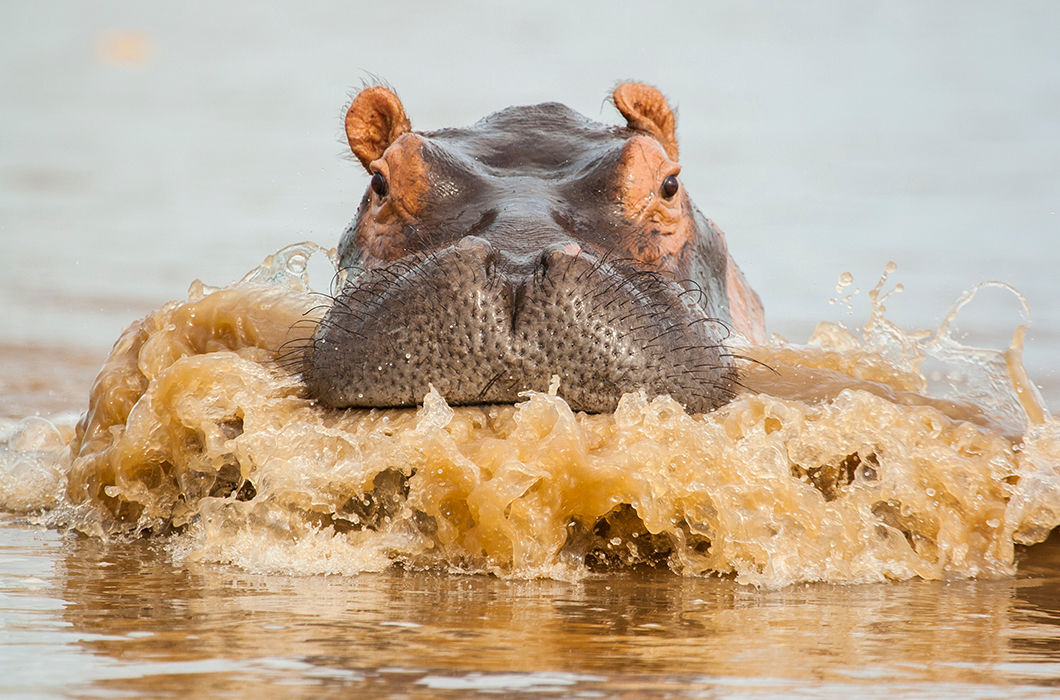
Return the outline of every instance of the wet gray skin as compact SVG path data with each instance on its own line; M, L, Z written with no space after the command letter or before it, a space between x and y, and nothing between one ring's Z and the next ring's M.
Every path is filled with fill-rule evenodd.
M733 356L725 344L733 324L728 298L735 273L721 232L695 208L675 179L676 143L644 126L642 115L616 92L616 102L633 126L615 127L594 122L557 103L508 108L468 128L412 133L396 96L374 87L354 100L346 124L352 148L373 176L356 217L339 244L340 266L349 274L303 356L302 374L310 395L328 408L416 406L433 385L451 405L516 402L526 390L546 391L554 374L560 378L559 392L574 410L610 412L622 394L642 388L648 395L669 394L693 413L711 410L731 399L736 375ZM651 203L646 213L636 208L642 200Z

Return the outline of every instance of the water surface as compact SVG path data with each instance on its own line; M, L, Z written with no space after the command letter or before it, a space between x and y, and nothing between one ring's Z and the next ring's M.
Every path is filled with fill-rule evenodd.
M6 525L0 529L7 668L5 694L134 695L283 693L299 696L363 693L455 697L497 692L518 696L597 697L597 693L666 696L720 693L744 698L796 694L813 696L942 697L1053 696L1060 673L1055 652L1060 640L1059 541L1040 546L1019 577L993 581L931 582L859 586L810 585L769 592L714 578L684 578L656 572L619 573L571 584L549 580L507 581L491 577L388 573L346 577L252 575L214 566L177 566L151 541L104 546L88 538Z

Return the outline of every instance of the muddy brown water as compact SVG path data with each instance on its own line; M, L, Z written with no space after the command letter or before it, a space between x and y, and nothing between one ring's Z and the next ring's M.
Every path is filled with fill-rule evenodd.
M0 13L4 142L0 158L0 438L0 666L3 697L247 696L562 697L1049 697L1060 693L1060 562L1057 425L1044 406L1058 406L1060 132L1060 64L1054 4L1029 2L1015 8L897 1L883 6L699 3L681 8L682 21L616 12L609 6L444 9L412 2L397 28L385 3L353 9L335 2L296 12L237 3L172 11L117 1L90 8L9 2ZM782 375L745 368L749 391L714 416L688 417L664 400L630 395L615 416L580 416L546 392L515 408L451 409L437 396L421 411L325 416L313 411L265 352L307 303L289 271L272 276L283 292L239 287L205 296L193 279L225 287L281 247L306 238L333 246L366 182L340 155L338 106L365 69L394 83L419 128L469 123L500 106L557 99L603 121L613 117L599 99L622 77L657 82L679 107L685 183L701 208L728 232L734 253L765 301L770 329L786 337L758 353ZM111 402L97 400L88 449L68 453L96 375L123 328L149 315L160 321L146 350L108 360ZM1000 286L983 288L946 333L935 334L960 293L993 278L1013 283L1034 313L1019 355L1005 352L1027 315L1019 297ZM903 286L876 316L867 295L893 258L899 266L880 290ZM642 39L646 28L669 36L665 51Z
M969 349L945 333L908 335L886 320L887 277L871 292L872 316L861 330L823 322L805 346L781 341L742 350L762 363L744 367L744 389L730 405L692 417L668 397L624 396L613 415L574 414L551 388L514 406L451 408L434 392L419 409L328 411L311 404L275 350L307 330L299 322L319 304L304 273L315 246L297 245L277 252L240 282L221 289L194 285L185 301L169 303L126 329L100 371L80 420L31 418L6 423L0 490L3 500L4 622L17 672L5 682L13 692L174 694L247 692L409 694L610 695L940 694L1049 693L1056 678L1060 541L1048 536L1060 521L1060 428L1020 364L1020 331L1006 352ZM934 390L918 368L932 360L949 377L948 391ZM38 648L49 648L70 673L51 679Z
M478 694L514 697L816 696L837 697L1053 697L1060 672L1054 653L1060 640L1060 607L1057 603L1060 540L1040 545L1017 577L997 580L842 586L818 584L766 591L715 578L676 577L666 572L616 572L573 585L550 580L511 581L490 577L389 572L350 577L257 575L217 566L176 566L149 541L105 546L91 539L5 525L2 535L6 694L113 696L229 695L466 697Z

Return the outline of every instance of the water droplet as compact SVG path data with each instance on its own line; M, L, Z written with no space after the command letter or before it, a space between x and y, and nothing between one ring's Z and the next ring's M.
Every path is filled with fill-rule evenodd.
M405 357L406 361L411 360L412 356L410 353L405 353Z
M849 272L844 272L839 275L836 287L836 293L842 293L843 289L853 283L853 275Z
M288 271L296 275L305 272L308 262L307 257L301 253L296 253L289 258L287 262L287 267Z

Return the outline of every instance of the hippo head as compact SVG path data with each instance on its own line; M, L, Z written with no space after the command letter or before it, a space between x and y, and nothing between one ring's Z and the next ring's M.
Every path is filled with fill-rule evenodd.
M302 373L310 395L327 407L393 407L417 405L433 385L450 404L514 403L527 390L546 391L554 374L560 378L559 392L576 411L612 412L622 394L643 388L649 395L668 394L694 413L710 410L730 400L735 379L734 359L724 342L735 332L756 343L765 337L761 304L730 256L722 232L694 206L680 180L674 114L661 93L647 84L625 83L615 89L612 100L627 122L621 128L595 122L558 103L507 108L468 127L414 132L398 98L384 87L369 87L356 96L346 113L345 128L351 149L371 175L369 187L337 250L346 279L304 354Z

